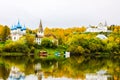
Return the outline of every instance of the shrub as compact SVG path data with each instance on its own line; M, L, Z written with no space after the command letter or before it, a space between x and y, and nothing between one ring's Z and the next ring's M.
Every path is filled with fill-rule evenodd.
M47 48L52 48L53 46L53 45L52 41L47 38L43 38L45 39L42 39L41 46Z
M84 54L85 51L83 47L81 46L77 46L73 45L75 46L71 45L68 49L67 52L68 50L71 54L75 55L79 55Z
M5 52L16 52L29 53L30 51L28 47L25 43L12 42L11 43L5 44L4 49Z

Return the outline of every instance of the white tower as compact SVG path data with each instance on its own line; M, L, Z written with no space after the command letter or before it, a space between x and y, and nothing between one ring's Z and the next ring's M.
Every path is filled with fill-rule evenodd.
M40 45L43 37L44 35L42 24L41 19L40 22L37 34L36 35L36 40L35 40L38 45Z

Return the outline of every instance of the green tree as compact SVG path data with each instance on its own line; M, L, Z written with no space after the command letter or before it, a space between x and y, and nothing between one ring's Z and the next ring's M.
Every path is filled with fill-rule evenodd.
M26 42L29 47L33 46L35 44L34 40L35 42L35 36L33 35L27 34L26 37Z
M83 47L81 46L77 46L76 50L75 48L75 53L78 54L84 54L85 51Z
M41 46L48 48L52 48L53 44L52 41L47 38L43 38L41 44Z
M3 49L5 52L14 52L25 53L29 53L30 51L30 50L26 44L22 41L18 40L20 41L13 42L7 41Z

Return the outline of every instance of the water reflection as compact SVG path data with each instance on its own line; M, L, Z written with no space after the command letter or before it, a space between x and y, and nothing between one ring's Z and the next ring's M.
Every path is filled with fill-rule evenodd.
M119 56L109 57L101 57L87 56L73 57L65 59L66 58L42 58L34 59L33 57L29 57L24 56L20 57L0 57L0 79L4 79L5 80L9 77L10 71L12 66L17 66L15 67L19 68L20 72L23 72L25 75L25 80L53 80L51 79L58 80L85 80L86 78L86 76L92 77L97 75L98 76L96 72L98 72L100 70L104 70L111 74L109 75L112 76L114 80L119 80L120 78L120 58ZM93 74L91 76L91 73L95 73ZM93 80L95 79L90 79ZM90 80L89 78L88 80ZM102 80L104 80L103 78ZM100 78L100 75L99 76Z
M25 74L19 70L20 69L15 66L13 66L10 71L10 73L8 79L9 80L24 80L25 78Z
M113 79L112 75L108 74L107 73L105 70L101 70L96 73L94 73L86 74L86 80L113 80Z

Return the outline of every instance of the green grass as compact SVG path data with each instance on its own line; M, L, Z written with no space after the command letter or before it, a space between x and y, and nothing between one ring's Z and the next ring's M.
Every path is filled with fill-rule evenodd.
M56 48L57 49L47 48L44 48L40 49L36 49L37 51L36 52L42 51L46 51L49 55L53 55L57 52L61 53L62 55L64 53L64 49Z
M62 55L63 55L65 50L60 48L54 48L56 49L48 48L43 48L41 49L36 49L35 52L35 58L39 58L38 53L39 55L39 51L46 51L48 54L49 55L48 58L56 58L55 53L57 52L61 54Z

